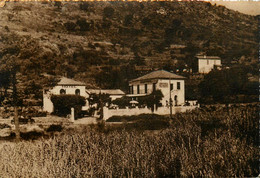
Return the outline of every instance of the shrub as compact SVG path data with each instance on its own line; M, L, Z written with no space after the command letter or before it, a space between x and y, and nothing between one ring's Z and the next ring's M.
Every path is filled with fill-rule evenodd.
M61 132L63 128L62 127L61 125L50 125L48 129L45 131L50 132L56 132L54 131L58 132Z
M118 98L112 101L113 104L117 105L121 108L123 108L127 106L130 106L130 103L129 103L131 100L132 99L126 96L122 96L124 97Z
M84 97L76 95L52 95L51 98L51 100L54 106L54 114L56 114L60 116L65 116L71 113L71 108L74 108L75 113L75 117L76 119L81 110L82 106L84 106L86 102Z
M114 9L111 7L105 7L103 11L104 17L110 18L111 17L114 15Z
M75 23L71 22L66 22L64 25L68 32L69 31L74 31L77 25Z
M76 24L80 27L80 31L86 31L90 30L90 23L87 22L86 19L82 19L84 18L77 20Z
M2 125L0 122L0 129L11 128L11 126L8 126L10 125L3 123Z
M89 3L87 2L82 2L81 4L80 2L79 8L80 6L80 10L84 11L88 11L89 5Z

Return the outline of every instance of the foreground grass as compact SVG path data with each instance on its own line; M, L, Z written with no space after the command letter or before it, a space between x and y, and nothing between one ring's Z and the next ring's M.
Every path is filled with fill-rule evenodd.
M67 130L58 136L47 139L33 141L23 141L19 143L4 143L0 148L0 177L167 177L208 176L212 177L257 176L258 170L258 150L257 146L258 134L258 110L256 105L245 107L234 107L228 110L224 108L214 108L176 115L167 128L156 132L137 129L126 130L124 125L121 129L113 129L112 127L100 126L82 128L79 130Z

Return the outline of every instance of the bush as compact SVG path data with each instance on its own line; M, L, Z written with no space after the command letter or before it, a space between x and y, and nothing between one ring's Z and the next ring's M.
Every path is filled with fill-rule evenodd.
M126 106L130 106L130 103L129 103L131 100L132 99L126 96L122 96L124 97L118 98L112 101L112 103L120 107L121 108L125 108Z
M103 11L104 17L110 18L111 17L114 15L114 9L111 7L105 7Z
M109 118L106 122L122 122L126 121L127 122L138 121L142 120L147 121L152 121L157 119L158 120L163 120L167 117L161 115L153 114L140 114L140 115L124 116L113 116Z
M89 3L87 2L82 2L79 7L80 7L80 10L84 11L88 11L89 5Z
M50 125L48 129L45 131L50 132L56 132L54 131L58 132L61 132L63 128L62 127L61 125Z
M74 31L77 25L75 23L71 22L66 22L64 25L68 32L69 31Z
M3 123L2 125L0 122L0 129L11 128L11 126L8 126L10 125Z
M52 95L51 98L51 100L54 106L54 114L56 114L59 116L66 116L71 113L71 108L74 108L75 113L75 117L76 119L81 111L82 106L84 106L86 102L84 97L76 95Z

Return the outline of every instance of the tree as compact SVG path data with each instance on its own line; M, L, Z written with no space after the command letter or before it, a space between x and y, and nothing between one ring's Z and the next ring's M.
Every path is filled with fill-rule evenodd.
M203 102L224 103L235 102L234 97L242 94L243 95L247 95L250 93L246 93L244 89L245 87L249 82L246 69L242 66L239 66L228 69L219 71L218 70L214 70L205 76L204 80L199 84L199 88L201 95L201 101Z
M163 96L162 92L160 91L162 90L156 90L151 93L151 94L144 96L138 98L139 105L146 105L153 110L158 107L160 106L160 101L162 100Z
M100 115L100 119L104 118L103 117L103 106L108 105L112 104L111 103L111 99L109 95L104 93L99 92L101 93L97 94L94 93L90 95L88 100L89 100L90 105L92 105L97 104L97 108L99 111Z
M123 96L123 97L115 99L116 100L112 101L112 103L118 106L123 108L127 106L131 106L130 105L131 98L127 97L128 96Z
M12 107L13 105L14 111L14 117L15 129L16 139L19 140L20 140L20 133L18 116L18 112L17 107L18 103L17 84L16 74L19 66L15 63L17 57L8 55L8 58L6 58L2 61L1 62L5 61L5 65L1 65L0 70L3 75L3 77L8 77L1 80L5 82L3 83L7 89L10 84L12 87L12 98L6 98L9 99L11 102Z
M83 107L86 103L85 98L81 96L75 95L52 95L51 98L51 100L54 106L54 113L60 116L65 116L71 113L71 108L74 108L75 110L75 117L77 118L79 115L81 111L82 105Z

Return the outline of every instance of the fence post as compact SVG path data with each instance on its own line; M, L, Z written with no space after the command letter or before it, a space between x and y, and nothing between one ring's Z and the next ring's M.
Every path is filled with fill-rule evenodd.
M70 117L71 121L72 122L74 123L75 119L74 112L74 108L71 108L71 119Z

